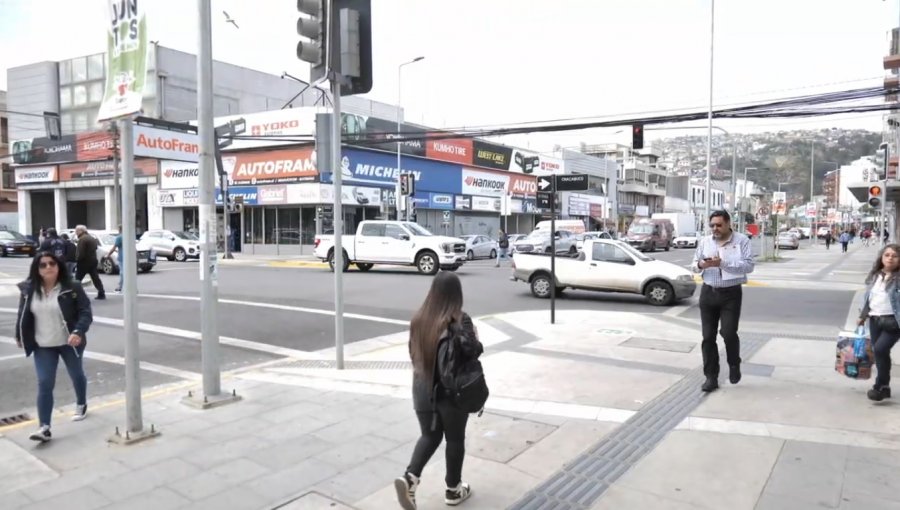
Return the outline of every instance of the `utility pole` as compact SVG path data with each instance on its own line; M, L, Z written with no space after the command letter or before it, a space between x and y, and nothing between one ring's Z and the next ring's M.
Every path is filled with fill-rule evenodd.
M110 122L110 131L113 142L113 198L115 206L114 223L116 229L118 225L122 225L121 181L119 152L120 144L118 125L117 121Z
M215 185L216 169L215 164L216 140L213 122L213 85L211 7L211 0L198 0L199 28L199 49L197 63L199 163L199 189L200 193L199 212L200 247L201 325L202 395L195 396L191 391L183 401L187 405L204 409L239 400L234 393L223 396L221 392L219 340L217 324L218 281L216 249L217 223L215 200Z
M707 153L706 178L706 185L705 216L703 222L705 232L709 232L708 221L710 214L711 184L712 142L713 116L713 98L714 68L714 50L715 18L715 0L711 0L710 23L710 50L709 81L709 96Z
M335 327L335 346L336 368L340 370L344 369L344 323L343 268L345 263L342 243L343 225L341 157L342 145L341 114L341 81L340 52L333 52L333 48L339 48L341 30L341 26L337 19L337 10L334 0L329 0L328 5L329 12L327 18L332 25L330 36L328 67L331 74L332 104L332 169L334 193L333 215L334 235L334 261ZM398 157L398 173L399 171L399 155ZM400 143L398 141L398 156Z
M810 140L810 155L811 159L810 174L810 197L809 201L814 202L814 160L814 140ZM811 220L810 229L810 245L813 246L815 245L816 236L814 231L815 227L815 217ZM816 207L816 211L819 209Z

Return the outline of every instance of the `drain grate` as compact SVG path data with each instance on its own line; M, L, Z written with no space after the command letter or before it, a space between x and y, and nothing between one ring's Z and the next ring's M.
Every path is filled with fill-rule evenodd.
M374 361L346 360L344 363L344 368L350 370L405 370L412 369L412 364L408 361ZM333 360L299 360L287 363L279 366L285 367L309 369L336 369L336 362Z
M0 427L18 424L21 423L26 422L31 420L30 416L26 413L20 413L20 414L8 416L0 419Z
M667 433L673 429L703 401L704 395L698 390L704 379L702 368L697 368L645 406L628 420L550 478L529 492L510 508L516 510L542 510L547 509L570 510L586 510L619 478L661 442ZM769 340L767 336L743 334L741 338L742 356L749 358Z

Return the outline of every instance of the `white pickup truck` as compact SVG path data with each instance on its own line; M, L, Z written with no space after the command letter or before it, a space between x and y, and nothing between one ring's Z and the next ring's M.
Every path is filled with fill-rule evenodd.
M359 224L356 235L342 236L343 260L343 271L347 271L350 264L355 264L360 271L368 271L375 264L415 266L420 273L434 275L441 269L455 271L464 264L466 257L466 242L462 239L434 235L426 229L415 223L395 221L364 221ZM327 262L334 271L334 235L320 235L315 238L315 257Z
M514 253L513 258L513 280L528 283L534 296L548 299L555 284L557 296L566 288L586 290L640 294L644 295L650 304L661 306L669 305L680 299L691 297L696 292L696 284L692 274L686 269L671 263L654 259L643 254L622 241L599 239L585 239L582 251L574 255L557 255L556 266L556 281L552 284L550 255L541 253Z

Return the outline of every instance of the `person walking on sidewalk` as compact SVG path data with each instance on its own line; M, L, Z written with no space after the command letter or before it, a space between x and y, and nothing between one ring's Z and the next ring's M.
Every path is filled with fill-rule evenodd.
M501 259L507 260L508 256L509 242L509 238L506 232L502 228L499 231L499 239L498 246L499 248L495 267L500 267L500 263Z
M704 373L706 378L701 391L710 392L718 390L719 356L717 341L717 331L721 328L730 370L729 379L732 384L737 384L741 378L740 366L741 362L738 329L742 303L742 285L747 283L747 275L755 269L750 239L745 235L731 229L730 215L727 211L721 210L711 213L709 224L712 234L700 239L692 264L692 270L702 274L703 283L699 300L702 331L702 350Z
M46 232L46 236L40 246L39 251L49 252L53 253L56 257L65 261L66 249L66 244L64 240L60 238L55 228L49 228Z
M825 243L827 251L828 250L830 250L830 245L832 244L833 238L830 231L829 231L825 233L824 238Z
M99 275L97 254L98 242L88 231L84 225L78 225L76 228L76 235L78 239L76 247L76 265L75 280L81 283L85 276L89 275L94 287L98 293L96 299L101 300L106 299L104 287L103 283Z
M86 392L87 382L82 362L86 341L86 334L92 322L91 304L80 283L73 281L63 260L48 252L42 252L33 258L28 279L18 284L21 294L19 302L15 337L17 345L25 350L26 357L33 355L38 382L37 405L40 429L30 435L30 439L41 442L49 441L52 437L50 428L54 402L53 394L59 358L63 359L76 395L76 409L73 421L84 420L87 412Z
M848 249L848 245L851 238L849 232L843 231L839 237L839 241L842 246L842 252L847 254Z
M413 368L413 401L421 432L405 474L394 481L400 506L406 510L416 510L415 494L424 468L439 446L442 438L446 439L446 481L445 504L453 506L460 504L470 496L471 489L468 483L462 482L461 478L465 449L465 433L468 417L467 411L457 408L444 393L437 373L437 356L442 342L452 337L449 333L453 331L460 332L462 337L461 347L463 359L477 359L483 351L471 318L462 310L463 302L462 288L459 278L452 272L440 272L434 279L426 299L411 321L409 347Z
M882 249L865 281L867 288L863 305L857 325L862 326L867 320L871 339L873 344L877 372L874 387L867 392L869 400L878 401L891 397L890 382L890 372L892 364L891 350L900 337L900 284L900 244L891 244Z

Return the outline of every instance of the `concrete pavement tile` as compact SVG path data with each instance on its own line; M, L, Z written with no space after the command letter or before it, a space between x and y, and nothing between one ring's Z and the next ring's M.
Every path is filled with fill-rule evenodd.
M271 425L256 416L251 415L238 420L227 423L222 423L204 431L200 434L194 434L211 443L216 443L250 435L259 435L255 433L267 433L271 429Z
M278 510L354 510L350 507L342 504L330 498L314 492L311 492L285 505L281 506Z
M376 457L367 460L349 469L316 484L312 489L313 490L331 498L345 503L359 500L377 491L387 483L391 483L395 477L402 473L406 465L383 457Z
M186 459L192 464L204 469L208 469L234 459L241 457L248 456L256 452L263 451L273 446L273 442L254 436L246 436L226 441L218 444L206 446L190 453Z
M130 499L127 503L127 510L175 510L188 507L191 504L190 500L173 491L168 488L160 487L153 490Z
M339 444L333 448L316 455L315 458L325 461L339 468L344 469L357 464L368 459L376 457L397 447L400 443L393 440L374 435L368 434Z
M361 415L370 418L379 420L386 424L390 425L407 420L411 415L414 416L413 406L411 401L406 399L392 399L383 405L376 406L369 410L362 412Z
M472 488L472 496L465 504L466 510L495 510L507 507L519 499L527 491L539 483L540 479L532 476L500 463L466 456L463 469L463 480L469 482ZM428 465L423 472L422 481L417 492L417 501L419 508L444 508L445 474L444 462L436 462ZM381 510L397 507L396 494L393 485L393 478L400 474L390 474L382 482L382 489L358 501L354 502L352 506L360 510Z
M538 478L545 479L549 477L588 448L595 444L607 434L618 427L617 423L599 422L571 421L563 424L550 434L510 461L508 465Z
M854 461L866 463L875 464L891 467L900 468L900 453L896 450L883 450L868 448L850 447L848 450L848 459Z
M51 483L43 483L26 488L22 492L34 501L41 501L57 495L96 483L101 480L115 477L131 471L126 465L114 460L103 460L94 462L86 462L77 468L62 473L60 477Z
M302 401L276 407L273 406L259 414L259 417L274 424L279 424L292 421L297 418L312 416L318 416L321 411L325 409L326 406L318 402Z
M112 458L121 462L131 468L137 469L163 461L181 457L189 458L191 453L211 444L194 436L172 437L163 433L163 435L136 444L125 446L111 445L106 447L112 450Z
M4 493L0 492L0 498L2 501L5 508L12 510L17 510L26 506L33 502L21 492Z
M798 499L794 498L789 495L774 494L768 492L764 492L755 506L754 510L820 510L824 508L834 509L838 507L829 505L825 506L821 504L812 503L807 499Z
M246 458L240 458L223 464L212 469L211 472L222 477L231 484L237 485L272 472L267 468L262 466Z
M679 380L682 376L608 366L599 368L593 363L556 359L548 359L536 355L506 352L487 357L484 361L484 368L493 394L508 397L637 410Z
M367 420L356 417L352 417L352 413L349 413L348 419L320 429L314 432L316 436L330 442L337 443L345 442L354 438L375 432L384 425L380 422L372 420Z
M336 447L338 445L312 435L302 435L288 441L283 442L276 445L246 453L246 457L261 465L277 471L295 465L304 460Z
M196 413L202 413L204 418L218 425L225 424L230 424L251 417L255 417L264 412L268 409L261 403L243 400L220 407L203 410L191 410Z
M0 494L5 494L53 479L59 476L57 472L19 445L4 437L0 436Z
M473 456L502 463L506 463L527 450L555 431L557 427L536 422L486 413L479 417L471 417L468 423L466 438L466 449L467 455Z
M402 463L407 466L408 464L418 439L417 437L416 439L405 443L396 448L385 453L382 456ZM444 461L445 449L445 444L443 441L429 461L429 464L436 461L443 463Z
M847 462L846 468L843 497L850 499L860 495L894 501L900 500L900 476L894 467L851 460Z
M22 510L57 510L61 508L76 510L89 510L98 509L106 506L112 501L93 488L87 487L83 487L73 491L67 492L51 498L22 507Z
M834 346L818 340L805 340L782 338L775 336L750 358L744 361L759 364L773 365L779 367L829 367L833 369L835 357Z
M246 486L239 486L200 501L195 502L190 505L191 510L258 510L261 508L265 508L277 501L276 499L260 494Z
M89 436L85 435L77 436L57 436L55 429L53 440L45 444L37 444L29 440L24 449L52 469L60 472L77 468L85 463L85 454L89 454L93 460L102 460L110 458L112 454L105 441L106 437L98 435Z
M311 458L300 462L294 466L274 473L257 478L245 484L255 492L270 497L271 501L282 501L290 497L308 492L308 488L339 473L339 469L319 459Z
M689 504L633 489L616 485L612 485L591 508L591 510L619 510L626 509L679 510L716 509L721 508L721 501L709 507L705 507Z
M373 432L374 435L390 439L402 443L416 439L420 436L420 427L417 418L408 410L406 418L390 425L387 425Z
M209 420L200 415L194 415L161 427L161 431L168 437L179 437L210 429L218 424Z
M731 508L752 508L763 489L782 448L783 441L777 439L698 432L673 431L654 450L616 482L622 486L700 506L713 502L728 502Z
M97 486L97 490L112 501L122 501L176 480L187 478L199 472L198 468L178 458L173 458L107 480Z
M779 496L787 496L803 504L823 506L833 508L839 504L844 476L844 468L847 458L847 447L827 444L787 441L773 469L765 488L764 493Z
M225 480L225 478L209 471L203 471L192 476L169 483L167 487L173 490L192 501L198 501L203 500L230 489L233 485Z
M888 500L861 494L857 494L852 496L843 498L838 510L900 510L900 499L896 496Z

